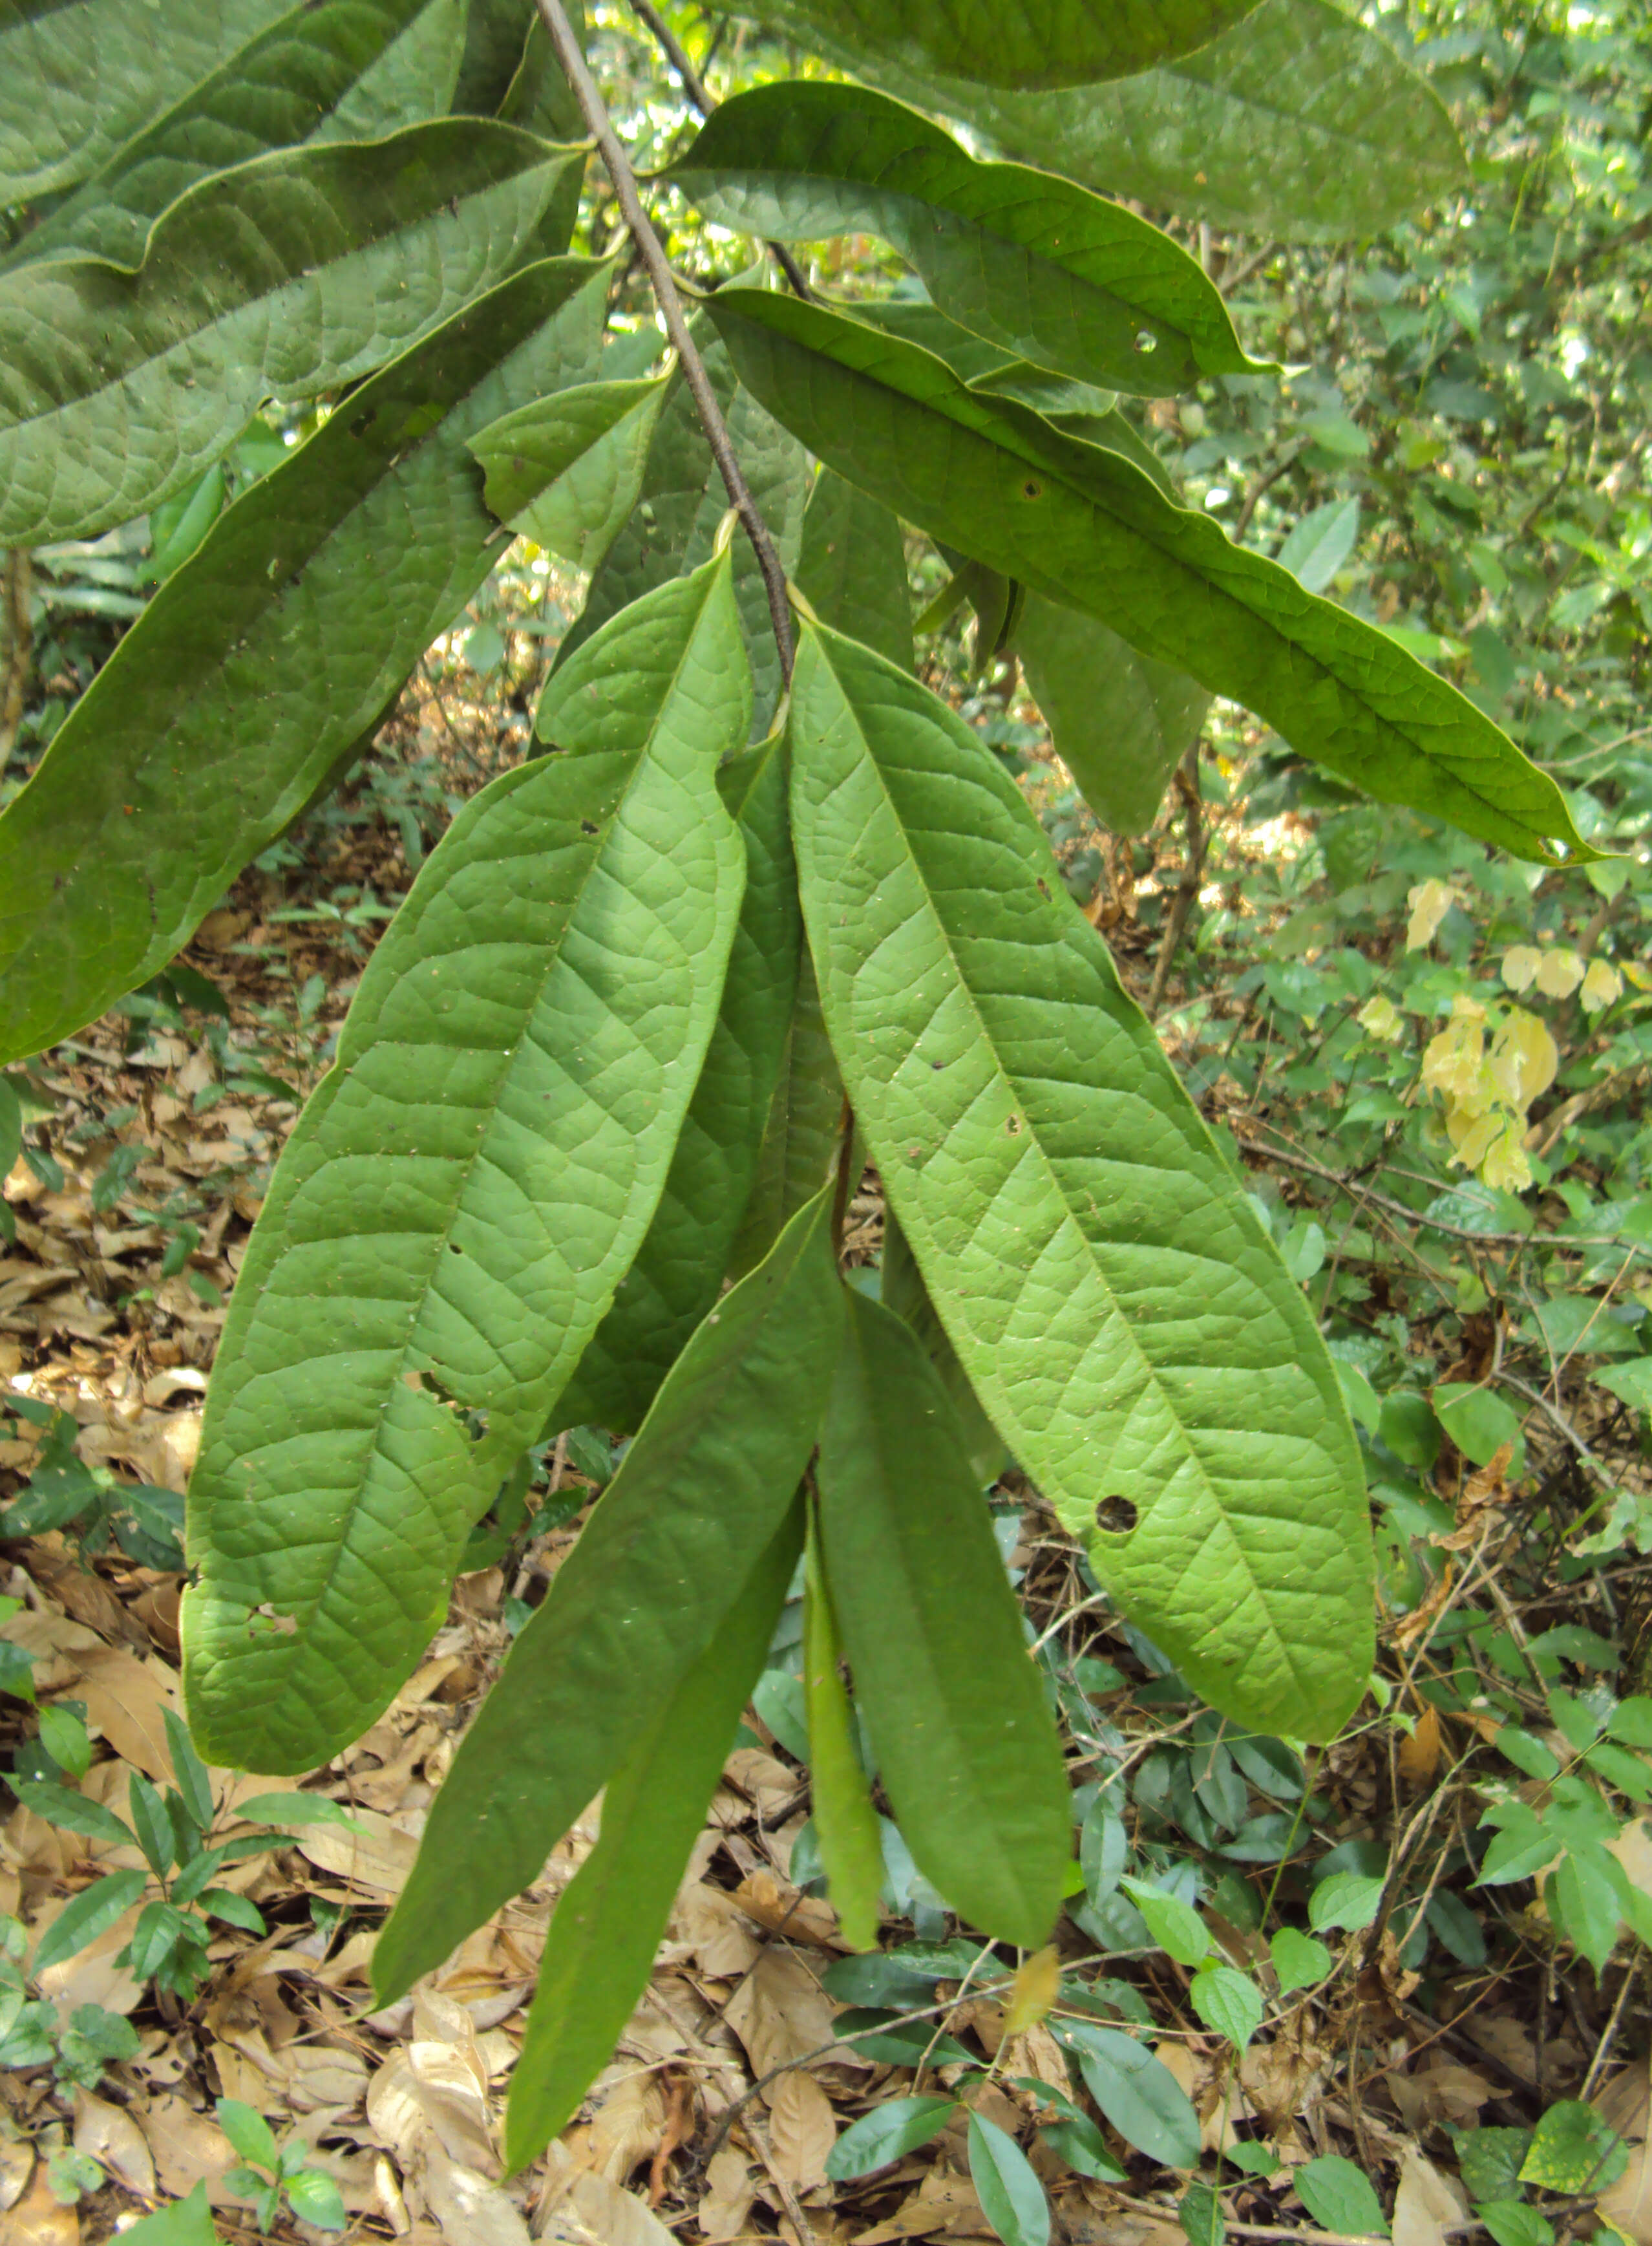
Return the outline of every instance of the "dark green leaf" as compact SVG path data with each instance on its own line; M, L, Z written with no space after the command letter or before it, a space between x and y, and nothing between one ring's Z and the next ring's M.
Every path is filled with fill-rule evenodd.
M186 93L173 107L112 153L73 194L31 228L4 262L9 264L78 253L136 269L150 228L165 209L201 180L263 154L313 141L368 140L444 112L452 92L465 23L459 0L312 0L285 15Z
M853 68L860 59L956 73L968 79L998 86L1089 86L1088 81L1125 78L1203 45L1248 12L1256 0L1104 0L1104 4L1086 4L1084 0L1023 0L1013 10L983 10L961 0L744 0L740 11L808 44L846 51Z
M802 1541L802 1508L799 1502L787 1514L710 1642L660 1707L651 1727L610 1780L604 1794L599 1839L556 1905L520 2058L512 2078L506 2137L506 2164L513 2171L536 2157L572 2118L642 1994L687 1858L785 1596Z
M891 67L878 77L884 90L968 124L1011 154L1106 192L1220 226L1294 240L1343 240L1378 231L1460 183L1464 155L1444 103L1382 38L1327 0L1264 0L1246 19L1195 53L1119 83L1047 92L997 92L936 71ZM826 49L854 67L846 42Z
M440 1617L462 1541L546 1419L650 1222L711 1031L743 885L741 843L716 789L717 761L744 741L750 697L725 558L638 603L554 682L562 753L510 771L468 804L425 866L368 965L339 1039L338 1058L285 1147L248 1252L214 1369L191 1497L190 1550L201 1578L187 1594L186 1676L195 1734L215 1760L263 1771L308 1770L360 1733L407 1674Z
M826 2173L832 2181L845 2182L887 2165L935 2137L959 2108L953 2099L930 2096L893 2100L875 2107L840 2136L826 2160Z
M1054 746L1099 822L1121 834L1144 834L1152 827L1176 764L1196 740L1211 699L1208 692L1184 671L1138 653L1098 618L1029 595L1014 636L1029 690L1050 728Z
M1063 2033L1078 2053L1085 2084L1104 2114L1131 2146L1168 2168L1195 2168L1201 2155L1199 2118L1174 2077L1141 2042L1116 2030L1069 2021Z
M1208 515L1176 507L1121 453L1065 438L1025 408L969 388L934 357L822 307L752 289L725 289L707 306L747 385L823 459L902 515L1016 582L1100 617L1144 654L1185 670L1204 687L1251 707L1297 747L1383 800L1404 801L1531 858L1553 859L1556 841L1587 856L1558 788L1480 711L1378 630L1304 590L1275 563L1233 545Z
M940 1377L965 1440L973 1476L982 1489L992 1485L1009 1461L1008 1449L979 1402L933 1305L907 1240L892 1212L885 1214L881 1301L911 1328Z
M375 1950L374 1970L381 2002L400 1992L537 1873L553 1843L646 1735L660 1708L709 1644L783 1519L813 1444L842 1317L822 1198L795 1219L768 1259L720 1301L686 1347L547 1598L516 1639L499 1683L472 1725L430 1814L418 1861Z
M1371 2183L1358 2165L1339 2155L1322 2155L1291 2171L1291 2179L1304 2206L1315 2221L1325 2229L1345 2234L1388 2236L1389 2227Z
M175 1838L160 1793L141 1773L133 1770L129 1780L129 1805L132 1824L143 1853L153 1871L161 1878L172 1868L175 1851Z
M214 1805L209 1776L193 1745L182 1719L171 1707L163 1708L163 1718L173 1773L183 1804L197 1831L203 1834L211 1829L214 1815Z
M786 1222L822 1188L831 1173L838 1151L844 1106L843 1087L826 1034L812 963L806 946L800 956L796 1000L782 1051L779 1072L758 1153L756 1174L731 1254L730 1274L738 1276L753 1267L771 1249Z
M1339 1385L1312 1318L1143 1018L1120 989L1105 945L1063 891L1040 829L1015 783L962 722L913 681L853 643L805 628L792 691L793 825L806 922L840 1062L894 1209L966 1372L1023 1466L1091 1545L1095 1566L1139 1623L1224 1712L1269 1731L1329 1737L1363 1689L1370 1656L1367 1499ZM1134 1529L1098 1528L1097 1507L1116 1494L1138 1511Z
M908 1329L889 1312L852 1289L849 1318L821 1441L817 1473L825 1573L892 1811L921 1870L962 1916L990 1935L1034 1949L1047 1937L1060 1905L1071 1841L1071 1810L1059 1750L978 1486L940 1379Z
M868 645L904 669L913 668L914 655L904 542L899 521L886 507L827 467L819 473L805 511L795 582L818 619Z
M87 536L142 512L186 486L232 443L265 398L304 398L371 372L507 274L531 245L564 174L584 160L502 125L453 118L414 126L385 140L275 153L204 180L173 204L151 234L138 272L81 257L24 265L0 277L0 541L16 544ZM127 439L134 423L146 432L142 445Z
M784 757L772 743L729 760L717 776L724 803L738 821L745 851L746 882L716 1026L649 1231L557 1408L558 1422L590 1422L626 1433L636 1431L672 1363L717 1296L757 1172L796 993L802 929L789 831Z
M146 1869L131 1869L112 1873L75 1895L52 1922L40 1939L30 1967L30 1973L36 1977L57 1963L77 1953L106 1930L141 1896L149 1880Z
M365 386L306 446L230 507L194 556L169 580L55 737L33 779L0 818L0 1054L37 1051L93 1018L183 944L244 862L277 834L370 728L426 645L472 596L497 556L498 525L482 501L466 439L505 409L594 366L605 285L600 270L565 259L539 264L486 298Z
M1050 2232L1050 2209L1042 2184L1014 2138L998 2126L973 2111L969 2117L968 2135L970 2175L987 2220L1004 2246L1048 2246Z
M131 1828L112 1810L71 1788L48 1780L14 1782L13 1790L24 1805L51 1825L115 1847L130 1846L135 1837Z

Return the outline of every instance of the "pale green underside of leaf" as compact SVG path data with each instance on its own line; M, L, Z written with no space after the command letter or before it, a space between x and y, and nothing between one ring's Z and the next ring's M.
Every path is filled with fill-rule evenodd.
M215 1759L269 1772L308 1769L361 1734L412 1666L441 1612L463 1537L542 1421L601 1318L650 1220L712 1028L743 884L740 841L716 790L716 763L744 738L750 694L725 564L663 589L591 643L564 681L563 754L513 771L483 792L454 821L374 954L340 1038L338 1058L282 1154L241 1276L207 1399L201 1455L191 1488L185 1677L197 1737Z
M758 1153L751 1188L729 1256L730 1275L738 1278L768 1254L787 1221L824 1188L837 1154L844 1101L843 1088L826 1029L806 945L799 959L796 1001L783 1045L778 1074Z
M796 996L802 932L786 807L786 771L778 743L747 751L718 775L724 800L738 822L745 852L746 883L716 1027L650 1228L554 1415L557 1427L591 1423L627 1433L636 1430L674 1361L718 1296L744 1209L751 1194ZM551 718L556 691L554 682L544 712Z
M1014 637L1028 686L1051 731L1054 746L1098 819L1118 834L1142 834L1151 827L1176 763L1197 738L1211 697L1186 673L1138 653L1098 620L1030 594Z
M287 11L291 0L194 0L169 12L163 28L148 0L0 0L0 204L22 201L67 187L89 175L109 153Z
M1363 1475L1336 1378L1302 1297L1258 1225L1139 1009L1122 992L1105 944L1063 890L1034 816L1010 780L962 722L914 682L852 643L805 630L792 694L793 823L808 933L839 1063L895 1211L965 1371L1016 1457L1091 1548L1105 1585L1215 1706L1265 1731L1329 1737L1363 1690L1370 1659L1370 1563ZM1095 1507L1122 1495L1140 1513L1128 1535L1097 1535Z
M1150 395L1171 395L1205 376L1258 371L1241 350L1220 295L1193 257L1148 221L1046 171L977 162L940 129L910 108L861 87L799 80L760 87L724 102L668 175L715 221L758 236L806 240L864 231L882 235L921 275L935 303L951 318L1006 351L1078 380Z
M0 817L0 1058L44 1051L156 970L190 936L237 871L286 825L383 711L424 649L464 605L497 557L499 526L485 504L467 439L501 412L595 370L605 303L605 270L573 259L546 262L506 283L371 380L314 438L228 509L193 557L166 582L55 737L35 776Z
M880 89L969 125L1020 160L1059 172L1095 188L1221 226L1293 240L1343 240L1380 230L1459 185L1465 174L1463 151L1443 102L1383 39L1326 0L1262 0L1253 14L1196 53L1123 81L1046 92L998 92L957 76L890 65L875 74ZM860 66L846 42L817 39L821 50L853 71Z
M844 1315L822 1196L797 1217L765 1261L720 1301L684 1350L547 1598L518 1637L498 1684L473 1722L431 1812L418 1862L376 1949L373 1970L380 2002L391 2001L537 1875L552 1845L649 1732L662 1708L707 1649L790 1510L819 1427Z
M639 502L591 582L583 610L561 643L556 659L560 665L607 618L646 591L705 560L728 508L728 496L680 371L674 375L650 445ZM804 448L737 384L728 353L702 317L690 324L748 486L772 537L782 567L789 573L796 563L803 512L810 488L810 467ZM751 542L742 535L733 544L736 590L754 684L754 729L765 734L781 689L765 587Z
M10 266L50 255L86 255L134 268L140 263L150 226L181 194L211 174L279 149L316 141L369 140L445 112L452 95L463 40L465 17L460 0L306 0L187 93L172 109L112 153L71 197L30 230L3 262Z
M577 568L589 570L599 565L639 498L649 446L664 398L667 378L588 384L525 406L479 432L471 446L485 469L486 502L501 520Z
M958 1422L976 1485L984 1491L1010 1462L1007 1446L982 1406L935 1311L897 1218L886 1211L880 1300L913 1331L938 1376Z
M805 513L795 582L819 620L873 648L905 669L913 668L914 650L904 538L899 521L887 508L827 467L819 470Z
M1071 1810L1057 1737L1023 1638L1018 1610L957 1425L935 1371L903 1322L854 1290L847 1290L849 1317L822 1433L817 1471L821 1547L826 1582L890 1806L920 1869L962 1915L992 1936L1034 1948L1047 1938L1057 1916L1071 1850Z
M867 61L955 72L967 79L995 86L1087 86L1090 81L1126 77L1201 46L1248 12L1257 0L1020 0L1007 9L982 0L744 0L738 11L808 44L846 50L854 68Z
M496 110L499 116L555 142L572 142L584 138L587 128L577 99L551 51L543 20L534 11L523 43L520 59ZM574 0L565 9L582 47L587 35L582 0ZM512 0L504 11L509 22L520 25L520 10ZM474 26L481 11L480 0L470 0L470 23ZM456 105L463 105L464 71Z
M644 1988L693 1842L699 1834L745 1702L760 1672L802 1544L802 1507L796 1501L706 1649L660 1709L651 1731L608 1785L603 1796L598 1841L556 1903L520 2055L512 2075L506 2126L506 2166L513 2172L538 2155L573 2118L593 2079L606 2063Z
M982 397L928 352L818 306L744 289L720 291L707 308L733 354L742 381L819 456L911 522L1057 602L1096 616L1140 651L1256 711L1291 744L1382 800L1403 802L1529 858L1553 860L1555 841L1587 858L1559 789L1472 703L1377 630L1306 590L1279 565L1232 544L1209 516L1178 507L1123 454L1065 437L1014 401Z
M231 444L265 398L303 398L372 371L505 276L531 247L560 181L584 159L497 123L452 119L417 126L380 142L326 146L261 158L193 187L155 226L137 273L91 259L47 260L0 275L0 542L31 544L92 534L145 511L180 490Z

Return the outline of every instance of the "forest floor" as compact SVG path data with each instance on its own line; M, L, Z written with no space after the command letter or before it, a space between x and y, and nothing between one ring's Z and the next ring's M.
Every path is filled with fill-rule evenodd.
M1435 2246L1479 2226L1460 2132L1531 2132L1553 2109L1590 2100L1630 2148L1558 2183L1536 2208L1508 2195L1498 2246L1532 2246L1608 2219L1640 2246L1652 2240L1645 1995L1637 1952L1595 1972L1558 1945L1540 1905L1460 1887L1456 1939L1418 1971L1397 1946L1393 1880L1412 1862L1458 1879L1443 1843L1474 1822L1475 1721L1417 1695L1431 1630L1473 1578L1495 1594L1511 1493L1456 1460L1430 1486L1457 1513L1438 1594L1386 1622L1383 1666L1408 1730L1368 1704L1295 1790L1250 1795L1210 1712L1166 1695L1141 1640L1091 1600L1070 1542L1024 1485L1002 1493L1006 1551L1030 1621L1087 1686L1090 1732L1071 1732L1076 1784L1104 1753L1125 1774L1155 1757L1198 1787L1240 1787L1239 1826L1307 1818L1322 1853L1384 1865L1386 1910L1356 1931L1326 1930L1336 1970L1273 2008L1241 2059L1189 2009L1189 1970L1159 1948L1128 1952L1064 1922L1057 2015L1014 2025L1003 1960L892 1918L882 1959L851 1965L830 1904L792 1881L810 1795L779 1698L750 1717L694 1851L648 1994L574 2127L525 2175L501 2175L499 2121L551 1909L594 1836L588 1818L556 1848L541 1877L409 2000L375 2013L366 1973L376 1927L408 1874L429 1802L508 1644L512 1616L539 1600L577 1532L577 1513L458 1583L448 1621L388 1712L344 1755L298 1783L348 1807L351 1828L320 1824L223 1872L268 1931L214 1924L209 1980L187 2005L116 1965L138 1904L41 1977L63 2016L86 2004L132 2020L139 2047L87 2092L37 2066L0 2080L0 2235L10 2246L88 2246L205 2180L224 2237L257 2236L213 2101L229 2095L303 2141L338 2186L354 2236L505 2246L532 2237L629 2246L783 2237L800 2246L994 2236L970 2175L962 2112L932 2141L858 2181L829 2182L826 2160L844 2127L884 2100L948 2086L1024 2145L1048 2192L1055 2240L1085 2246L1168 2246L1286 2235L1346 2246L1347 2222L1315 2220L1292 2184L1305 2162L1344 2154L1380 2185L1397 2246ZM201 1396L269 1165L315 1081L378 929L409 881L409 803L466 792L522 745L449 684L440 708L425 688L393 721L404 760L243 876L187 955L224 1000L225 1018L180 1007L113 1015L58 1052L42 1079L51 1101L5 1188L17 1238L0 1249L0 1387L69 1415L77 1456L103 1483L182 1493L199 1437ZM159 1787L174 1780L163 1712L179 1706L179 1574L139 1564L115 1543L88 1558L71 1525L0 1546L0 1590L22 1602L3 1633L31 1657L38 1700L79 1706L97 1747L81 1791L123 1810L134 1771ZM1075 2090L1061 2015L1138 2023L1197 2113L1205 2163L1241 2150L1210 2212L1187 2207L1188 2176L1140 2147L1152 2127L1103 2131L1123 2181L1082 2174L1044 2136ZM0 1906L39 1932L92 1877L143 1859L15 1806L0 1827ZM1234 1957L1268 1970L1268 1947L1236 1904L1275 1894L1278 1868L1232 1851L1207 1918ZM1132 917L1134 887L1109 913L1125 975L1146 993L1159 940ZM1209 1096L1250 1156L1277 1112L1228 1079ZM836 2040L846 2002L924 2016L874 2049ZM25 1488L45 1439L38 1415L0 1439L0 1498ZM1601 1630L1598 1579L1583 1574L1541 1624ZM269 1780L214 1771L221 1832ZM852 1250L874 1252L880 1205L870 1175L853 1207ZM95 2160L107 2181L65 2204L61 2150ZM540 1507L581 1487L564 1444L547 1459ZM34 1727L26 1700L0 1700L8 1746ZM1158 836L1165 892L1179 879L1175 827ZM271 2236L321 2236L284 2213ZM1628 1445L1619 1480L1645 1475ZM1172 1762L1207 1741L1206 1765Z

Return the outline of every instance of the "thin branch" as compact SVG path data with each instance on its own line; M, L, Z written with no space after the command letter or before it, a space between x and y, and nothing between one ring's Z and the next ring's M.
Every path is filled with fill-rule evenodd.
M718 105L677 37L650 0L630 0L632 10L657 43L691 104L703 119L708 118ZM792 252L783 243L769 239L765 244L795 293L805 301L812 301L812 291Z
M1241 544L1260 501L1263 495L1290 470L1306 447L1299 445L1292 449L1272 467L1254 481L1242 501L1240 514L1228 534L1233 544Z
M636 177L574 34L561 0L535 0L554 50L606 167L628 227L647 272L709 444L732 505L756 554L765 585L784 684L789 685L793 664L794 643L784 571L769 532L740 469L712 385L691 336L665 252L642 205Z

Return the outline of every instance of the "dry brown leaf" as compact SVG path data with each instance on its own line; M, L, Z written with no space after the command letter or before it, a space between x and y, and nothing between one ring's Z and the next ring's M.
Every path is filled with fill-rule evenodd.
M6 2246L78 2246L82 2234L78 2209L62 2205L51 2193L44 2162L37 2167L28 2189L8 2215L4 2236Z
M65 2015L81 2004L96 2004L109 2011L129 2015L145 1994L144 1986L114 1960L128 1942L137 1921L139 1906L134 1905L87 1946L38 1975L37 1984L41 1995L53 2000ZM69 1898L63 1899L37 1918L31 1931L37 1937Z
M832 2106L824 2091L807 2072L800 2069L785 2075L776 2086L770 2109L769 2141L775 2168L799 2192L814 2189L826 2181L825 2162L836 2140L837 2131Z
M928 2170L918 2188L888 2220L861 2233L856 2246L885 2246L885 2242L934 2236L992 2236L971 2181L966 2177L936 2167Z
M162 1715L164 1708L182 1714L177 1673L153 1655L142 1659L120 1648L99 1647L84 1657L78 1695L86 1705L88 1719L115 1752L153 1780L170 1782L173 1776Z
M135 2120L127 2110L77 2088L74 2101L73 2145L76 2150L99 2161L135 2195L152 2199L157 2195L154 2164L147 2145Z
M785 1950L772 1946L765 1950L725 2006L724 2018L747 2052L754 2073L759 2076L808 2055L832 2039L834 2006L801 1959ZM772 2100L774 2085L765 2096Z
M0 2136L0 2213L3 2213L16 2205L28 2186L35 2161L33 2148L25 2138Z
M1463 2125L1472 2123L1482 2107L1499 2093L1490 2081L1475 2069L1445 2060L1419 2073L1406 2075L1395 2069L1384 2077L1400 2113L1408 2127L1419 2134L1436 2123Z
M553 2143L547 2154L547 2178L535 2228L538 2236L564 2246L677 2246L673 2233L668 2230L641 2198L594 2171L576 2168L564 2145Z
M668 1939L687 1949L704 1974L720 1979L736 1979L749 1970L764 1948L749 1919L725 1891L702 1882L683 1889L679 1895L668 1931Z
M660 2141L667 2111L667 2096L656 2073L641 2071L629 2059L622 2057L614 2071L598 2085L599 2099L583 2137L580 2165L622 2185L643 2160L652 2155Z
M835 1910L821 1899L805 1896L799 1889L778 1880L767 1868L758 1868L744 1878L733 1892L732 1900L745 1914L771 1932L819 1947L839 1948L839 1923Z
M355 1884L386 1895L398 1895L407 1878L418 1852L418 1836L398 1820L367 1809L353 1812L353 1821L364 1828L359 1834L329 1826L305 1828L295 1841L303 1855L317 1868Z
M434 2138L425 2134L413 2181L418 2195L451 2246L531 2246L531 2232L520 2209L499 2184L453 2161Z
M706 2190L698 2205L696 2218L702 2236L711 2242L732 2241L742 2234L755 2195L755 2183L750 2162L731 2146L725 2145L710 2159L706 2170Z
M153 2158L159 2194L167 2200L185 2198L204 2180L209 2201L215 2202L225 2197L221 2180L238 2159L212 2113L199 2112L180 2097L162 2090L133 2109Z
M1470 2214L1466 2198L1453 2179L1446 2177L1416 2146L1408 2146L1402 2154L1391 2229L1393 2246L1446 2246L1451 2228L1465 2222Z
M1428 1703L1417 1720L1414 1733L1403 1740L1397 1753L1400 1776L1412 1787L1420 1789L1431 1783L1438 1765L1441 1742L1440 1724L1438 1710Z

